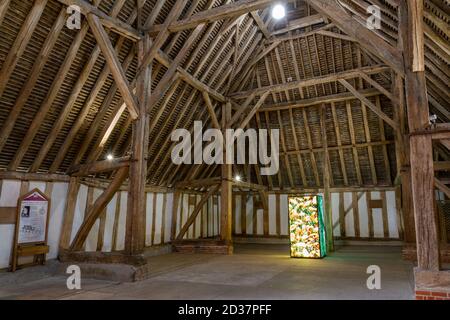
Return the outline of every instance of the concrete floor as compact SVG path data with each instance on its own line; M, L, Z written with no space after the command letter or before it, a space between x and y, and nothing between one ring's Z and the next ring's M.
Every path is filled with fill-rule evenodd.
M66 275L48 275L39 267L24 269L14 273L0 273L0 299L228 299L412 299L414 287L412 263L401 260L399 247L374 247L356 246L340 248L332 255L320 260L300 259L291 259L288 255L288 247L284 245L238 245L235 249L235 254L230 256L175 253L151 258L152 275L145 281L125 283L88 279L82 279L82 290L68 290L66 286ZM366 270L369 265L378 265L381 269L381 290L369 290L366 285L367 277Z

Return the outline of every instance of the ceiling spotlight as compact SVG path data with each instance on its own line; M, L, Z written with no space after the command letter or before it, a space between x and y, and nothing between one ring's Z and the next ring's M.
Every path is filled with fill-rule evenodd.
M272 9L272 17L277 20L284 18L286 14L285 9L285 7L281 4L276 4Z
M114 158L112 154L108 154L107 156L107 160L111 161L111 160L115 159Z
M236 181L241 181L241 177L238 175L236 175L235 178Z

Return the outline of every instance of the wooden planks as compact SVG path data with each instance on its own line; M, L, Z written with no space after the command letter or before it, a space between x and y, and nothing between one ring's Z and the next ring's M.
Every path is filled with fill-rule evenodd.
M1 27L4 18L8 9L9 5L9 4L11 0L5 0L0 3L0 25Z
M23 86L15 103L12 109L4 123L0 132L0 150L2 150L7 138L8 138L21 111L29 97L45 64L60 32L64 24L66 16L65 10L62 10L49 33L48 37L44 43L37 59L34 63L27 82ZM5 87L8 80L9 76L3 75L3 71L0 71L1 77ZM8 166L13 170L18 166L13 162ZM4 68L9 68L14 67L15 63L11 65L11 61L4 61L10 65ZM19 58L22 50L20 50L14 54ZM28 37L32 35L32 30L27 30L29 33ZM0 25L2 20L1 15L1 7L0 10ZM5 73L13 72L11 68L10 71L5 71ZM7 5L9 0L4 3ZM0 97L2 94L0 88ZM28 39L23 39L23 41L27 40Z
M17 64L19 59L23 53L37 25L47 3L47 0L35 0L32 8L21 28L16 39L14 43L10 49L8 55L3 63L3 67L0 71L0 96L2 96L7 84L14 69Z

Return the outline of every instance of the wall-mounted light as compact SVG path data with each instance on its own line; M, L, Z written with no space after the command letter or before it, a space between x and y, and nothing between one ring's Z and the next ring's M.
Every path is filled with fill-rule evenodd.
M280 4L277 4L273 6L272 11L271 13L273 18L277 20L284 18L286 14L286 11L284 5Z

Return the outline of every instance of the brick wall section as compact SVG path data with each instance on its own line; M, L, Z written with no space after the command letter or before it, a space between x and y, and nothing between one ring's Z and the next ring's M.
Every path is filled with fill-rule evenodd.
M422 290L415 290L416 300L450 300L450 291L446 292L442 291L438 291L421 289Z

